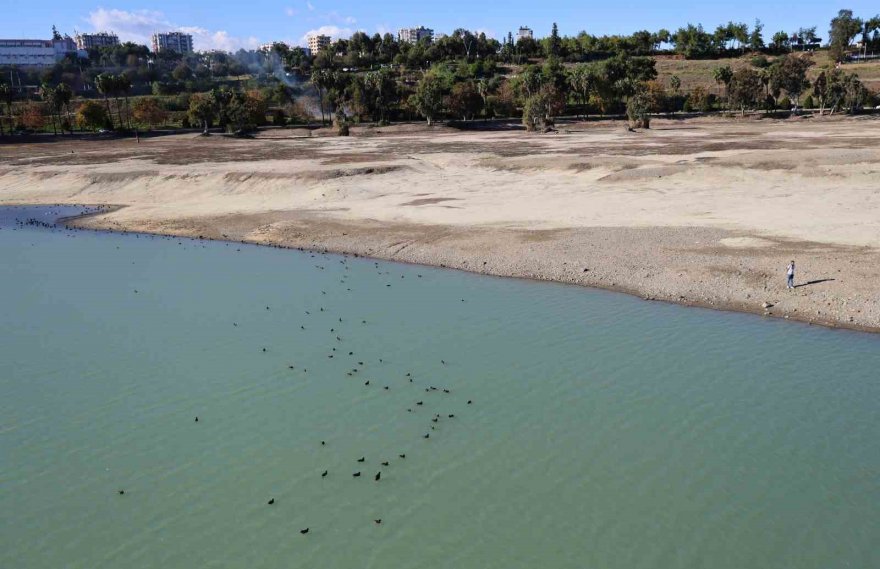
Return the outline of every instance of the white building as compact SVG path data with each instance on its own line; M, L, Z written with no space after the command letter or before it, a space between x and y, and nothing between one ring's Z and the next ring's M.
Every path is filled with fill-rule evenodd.
M84 52L78 52L75 42L68 35L60 39L54 40L12 39L0 39L0 65L10 65L36 67L52 66L71 53L81 57L87 56Z
M76 34L75 39L77 49L84 50L97 47L114 46L120 43L117 35L113 33L103 32L91 33Z
M312 35L308 37L308 48L312 54L316 54L325 48L329 47L331 43L331 37L324 35Z
M181 32L158 32L152 35L152 52L157 53L168 51L173 51L182 54L189 54L193 53L193 46L192 35Z
M533 30L530 28L525 26L521 26L518 31L518 39L523 39L527 38L529 39L533 39Z
M429 43L433 41L434 33L433 29L425 28L423 25L416 28L401 28L398 33L398 41L402 43L407 43L414 44L426 38Z

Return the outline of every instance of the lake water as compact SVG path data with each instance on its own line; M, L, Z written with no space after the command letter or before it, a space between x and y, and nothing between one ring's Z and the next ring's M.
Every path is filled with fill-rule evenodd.
M0 212L0 567L11 569L97 568L695 568L880 568L880 337L741 315L654 303L607 292L351 258L233 244L16 226L14 218L54 219L45 209L12 208Z

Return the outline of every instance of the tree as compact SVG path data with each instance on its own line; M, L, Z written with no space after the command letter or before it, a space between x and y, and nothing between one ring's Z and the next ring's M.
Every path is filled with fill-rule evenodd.
M73 98L73 90L65 83L59 83L55 88L55 96L59 105L59 112L62 106L66 111L67 116L66 121L67 128L72 134L72 124L70 118L70 104ZM64 123L62 123L62 131L63 129Z
M880 38L876 32L880 29L880 15L875 15L874 17L868 18L864 21L862 33L863 52L867 53L868 47L871 43L875 44L875 49L880 43ZM874 32L873 41L871 37L872 32Z
M729 98L731 105L738 106L741 111L741 115L744 116L746 107L754 108L762 98L763 92L763 86L759 74L751 68L745 67L734 72L729 83Z
M749 48L754 51L759 51L764 49L765 45L762 33L764 26L758 18L756 20L748 40Z
M725 88L725 93L729 105L730 93L730 83L733 76L733 72L729 65L713 68L713 77L717 84L723 84Z
M224 86L212 89L208 94L211 103L212 113L216 115L220 128L225 129L229 121L228 112L234 96L232 91Z
M550 57L560 57L561 53L561 40L558 31L558 27L555 21L552 25L551 33L547 43L547 55Z
M426 118L428 125L432 125L435 118L439 115L443 108L444 92L446 88L446 82L439 72L432 69L425 73L416 86L416 90L414 94L411 98L411 104L418 112Z
M109 99L108 97L113 93L115 86L114 76L110 74L102 73L95 78L95 82L97 90L102 96L104 100L107 114L110 123L109 128L114 129L112 118L112 114L110 108Z
M132 107L132 116L138 123L147 125L151 128L163 123L167 120L168 113L159 103L158 99L154 97L144 97L135 101Z
M40 130L46 126L46 119L42 107L38 104L30 102L22 106L18 119L20 124L26 128L36 130Z
M598 84L597 69L594 64L579 64L570 71L569 76L569 85L571 89L578 97L582 106L586 107L591 95Z
M842 61L852 41L863 29L863 24L862 20L858 18L854 18L852 10L841 9L836 17L832 19L829 32L829 55L836 61Z
M818 103L821 117L824 113L825 107L831 95L830 86L826 72L823 70L817 77L813 84L813 89L812 93L814 101Z
M53 129L53 134L57 135L56 120L56 116L60 114L60 105L56 91L47 83L43 83L40 88L40 97L45 103L50 113Z
M860 81L856 74L850 74L843 79L844 95L844 101L850 113L853 114L863 105L868 95L868 91Z
M311 76L310 81L317 91L321 113L322 125L326 123L325 122L324 95L334 83L334 72L329 69L313 69ZM326 49L321 52L324 53Z
M203 93L195 93L190 98L188 113L190 120L194 123L202 125L203 129L203 134L207 135L209 126L214 117L215 109L214 101L212 97Z
M800 96L810 85L806 75L807 70L813 63L809 56L799 56L791 54L783 57L776 61L771 68L771 87L775 86L785 91L790 99L794 99L795 106L798 106Z
M193 72L191 68L184 62L180 62L174 69L171 74L174 79L178 81L184 81L191 78L193 76Z
M453 87L449 96L447 105L451 113L455 114L464 120L472 119L481 111L483 104L483 100L474 82L470 81L456 83Z
M528 98L523 107L522 122L528 131L545 131L554 125L555 106L554 101L558 99L558 94L554 92L554 88L550 85L546 85L533 95Z
M129 130L131 128L130 119L131 111L130 113L129 97L132 87L131 79L124 73L117 76L116 77L115 85L117 94L123 95L125 102L127 121ZM123 123L122 118L120 113L120 125Z
M714 46L713 37L705 31L701 25L695 26L689 23L687 27L679 28L672 37L672 42L675 47L675 51L683 55L688 59L706 57L715 54L716 50Z
M0 103L4 104L6 108L6 113L11 120L12 117L12 104L15 98L15 90L9 85L4 83L0 83ZM2 119L0 119L0 136L3 132L2 123ZM12 132L12 128L10 125L10 133Z
M627 116L630 124L630 128L642 128L646 129L650 128L650 100L644 90L640 88L627 102Z
M790 46L790 39L788 33L783 31L779 31L773 34L771 42L770 47L773 51L779 53L788 51Z
M676 75L672 75L670 78L670 86L676 95L680 91L681 83L681 79Z
M109 117L104 107L99 103L93 100L85 100L79 107L76 113L77 122L81 128L92 130L97 130L106 126L110 121Z

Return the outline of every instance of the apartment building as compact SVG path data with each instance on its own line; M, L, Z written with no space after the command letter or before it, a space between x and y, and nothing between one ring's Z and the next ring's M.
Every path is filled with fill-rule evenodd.
M429 43L433 41L434 35L434 30L421 26L418 27L410 28L401 28L398 33L398 41L402 43L409 43L414 44L426 38Z
M316 54L325 48L329 47L331 43L331 37L324 35L312 35L308 37L308 48L312 54Z
M158 32L152 35L152 52L157 53L172 51L182 54L190 54L194 52L193 45L192 35L181 32Z
M76 34L74 37L77 49L82 50L99 47L114 46L120 44L118 36L114 33L102 32L96 33L88 33Z

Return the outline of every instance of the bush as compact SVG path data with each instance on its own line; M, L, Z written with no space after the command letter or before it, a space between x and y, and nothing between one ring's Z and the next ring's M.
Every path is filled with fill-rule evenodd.
M642 90L631 97L627 103L627 115L629 122L631 128L642 128L646 129L650 128L650 118L651 100L649 95Z
M336 113L334 117L333 123L337 130L337 136L349 136L350 132L349 122L343 110L339 109Z
M97 130L101 128L107 128L110 122L106 110L105 106L94 100L86 100L81 104L77 110L76 115L77 122L81 128L91 130Z
M272 123L273 126L283 126L286 122L286 117L284 111L281 109L274 109L271 111Z
M759 55L751 58L750 63L753 67L760 68L768 68L771 64L767 57L763 55Z
M792 106L792 101L787 96L783 96L779 101L776 107L783 110L790 110Z
M707 93L706 89L701 86L697 86L689 94L684 104L684 109L689 112L692 111L699 111L703 112L711 110L712 106L712 96Z
M806 109L810 109L814 108L814 102L812 98L812 96L808 95L807 96L802 102L801 106Z

